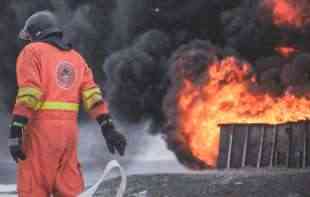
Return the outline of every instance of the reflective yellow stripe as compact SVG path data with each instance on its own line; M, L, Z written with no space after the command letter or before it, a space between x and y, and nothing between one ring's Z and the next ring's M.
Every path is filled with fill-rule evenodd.
M103 97L100 88L96 87L95 88L91 88L83 91L82 94L82 98L85 110L88 111L92 109L94 105L103 100Z
M17 97L16 102L17 104L24 105L27 107L31 108L32 109L36 109L38 102L38 101L35 97L31 96L24 96L22 97Z
M42 97L42 93L39 89L31 87L22 87L24 88L19 88L18 92L17 97L30 96L32 96L38 99L40 99L41 95Z
M78 111L79 109L79 104L75 103L63 102L49 102L45 101L47 102L40 103L37 108L37 110L57 110L74 111Z
M16 102L17 104L24 105L29 108L34 109L36 109L37 105L39 102L40 97L42 96L42 92L37 88L31 87L21 87L23 88L19 88L17 95Z
M96 104L99 102L100 102L104 99L103 98L101 94L96 94L86 100L83 100L84 107L86 111L90 111L94 106Z
M82 94L84 100L85 100L91 97L96 94L100 94L101 96L101 92L100 88L96 87L95 88L91 88L83 91Z

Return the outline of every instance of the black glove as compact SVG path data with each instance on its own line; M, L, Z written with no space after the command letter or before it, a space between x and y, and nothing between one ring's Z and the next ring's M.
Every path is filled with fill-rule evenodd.
M27 123L28 122L27 118L20 116L14 116L10 128L10 133L8 141L9 148L11 155L15 161L17 163L20 158L20 160L24 160L26 159L26 155L23 153L22 148L22 143L23 131L24 127Z
M97 119L97 120L101 127L102 133L106 141L107 146L110 153L114 154L116 149L121 156L123 156L124 155L126 147L127 144L126 139L122 134L115 130L111 119L109 115L105 114L106 115L100 115Z

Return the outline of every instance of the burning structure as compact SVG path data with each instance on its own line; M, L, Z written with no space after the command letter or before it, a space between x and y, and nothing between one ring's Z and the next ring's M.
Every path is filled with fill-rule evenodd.
M229 124L272 124L274 125L305 120L309 118L310 113L309 108L310 103L306 96L307 90L302 83L294 85L287 84L286 69L292 66L301 66L295 63L300 59L305 59L304 55L298 55L294 58L292 65L288 65L281 69L275 70L269 68L259 76L253 71L254 69L251 64L235 56L232 56L204 41L195 41L178 50L173 58L173 64L171 72L176 73L175 81L169 86L177 92L170 91L166 98L167 106L171 106L171 102L176 102L176 107L174 112L168 111L167 117L175 117L175 119L167 124L168 134L172 133L171 139L178 145L184 143L195 158L205 162L208 166L215 167L217 164L219 154L220 132L220 125Z

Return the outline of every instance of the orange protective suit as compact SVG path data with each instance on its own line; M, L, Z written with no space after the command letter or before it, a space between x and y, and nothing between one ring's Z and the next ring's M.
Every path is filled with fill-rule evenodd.
M24 131L23 150L26 155L27 159L23 161L18 161L17 181L18 195L21 197L48 197L52 194L56 197L76 197L84 188L84 184L77 155L78 133L77 118L80 100L82 100L85 108L93 119L102 113L107 113L107 109L106 105L103 101L101 91L94 82L92 73L82 57L75 50L63 51L49 44L41 42L36 42L27 45L20 54L17 61L17 72L18 92L14 109L13 114L27 117L29 121Z

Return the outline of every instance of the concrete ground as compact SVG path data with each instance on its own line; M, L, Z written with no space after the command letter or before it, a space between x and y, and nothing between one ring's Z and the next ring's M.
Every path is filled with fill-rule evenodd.
M235 171L210 171L202 173L192 174L172 174L150 175L142 175L130 176L129 178L125 197L310 197L310 170L297 170L279 169L269 170L245 169L247 170ZM119 183L118 178L104 183L95 196L114 197L116 189Z

